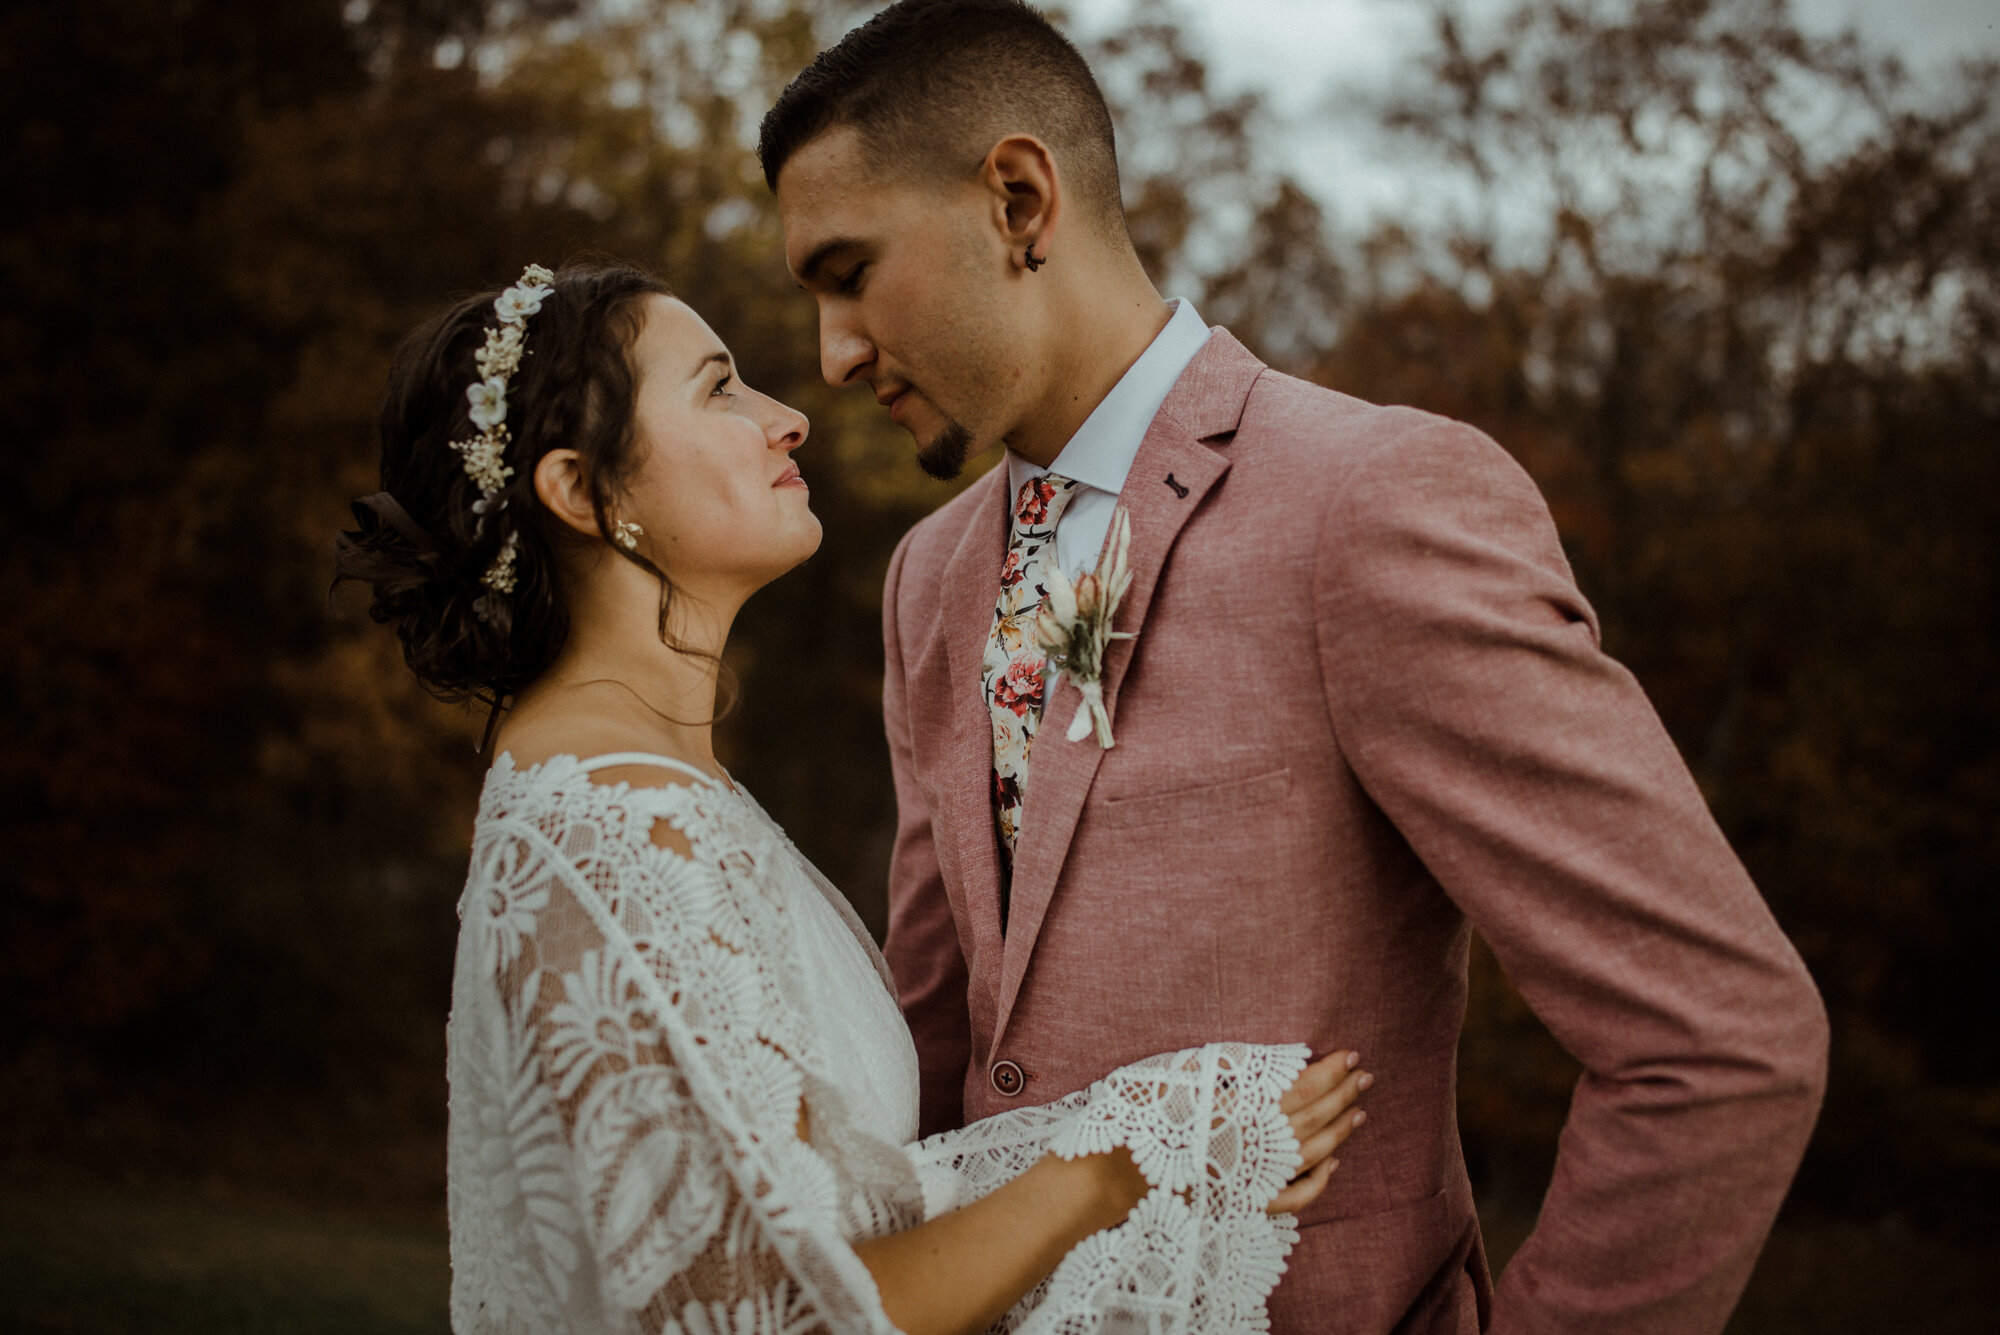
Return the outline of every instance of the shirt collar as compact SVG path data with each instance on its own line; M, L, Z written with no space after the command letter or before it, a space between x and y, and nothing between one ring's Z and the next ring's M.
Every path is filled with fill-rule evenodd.
M1017 495L1023 483L1050 471L1116 497L1120 492L1152 421L1177 380L1208 339L1210 331L1189 301L1175 298L1168 323L1067 442L1050 469L1039 467L1008 450L1010 493Z

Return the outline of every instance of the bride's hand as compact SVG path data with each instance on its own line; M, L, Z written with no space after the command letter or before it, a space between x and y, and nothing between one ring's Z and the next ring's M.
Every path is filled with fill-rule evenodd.
M1359 1054L1339 1050L1307 1066L1280 1102L1280 1110L1287 1114L1302 1151L1301 1171L1268 1205L1267 1213L1296 1213L1320 1197L1338 1163L1331 1153L1365 1121L1366 1113L1354 1105L1360 1093L1374 1083L1372 1073L1358 1069Z

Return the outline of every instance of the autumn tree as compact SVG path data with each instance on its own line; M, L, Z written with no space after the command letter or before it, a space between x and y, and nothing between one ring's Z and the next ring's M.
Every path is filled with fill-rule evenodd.
M1813 969L1834 1014L1835 1081L1803 1187L1810 1199L1869 1208L1955 1201L1963 1218L1992 1193L2000 1050L1990 1018L2000 1009L2000 638L2000 457L2000 72L1989 62L1920 83L1855 42L1804 36L1778 0L1530 4L1481 29L1447 12L1424 70L1384 117L1459 207L1447 226L1382 228L1351 251L1352 298L1329 303L1340 328L1314 371L1325 382L1379 401L1412 403L1482 424L1525 463L1548 495L1580 582L1603 616L1606 648L1635 670L1682 748L1718 817ZM1572 1071L1485 960L1465 1054L1466 1138L1490 1163L1548 1152Z

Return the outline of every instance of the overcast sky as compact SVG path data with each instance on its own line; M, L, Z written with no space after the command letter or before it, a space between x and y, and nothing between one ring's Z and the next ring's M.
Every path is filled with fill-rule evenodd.
M1223 86L1254 84L1263 87L1284 131L1278 138L1289 164L1343 222L1356 223L1380 211L1406 210L1405 183L1375 145L1328 132L1337 122L1325 109L1378 86L1427 44L1435 0L1183 0L1182 9L1203 33L1201 49ZM1793 11L1808 30L1829 34L1851 26L1874 45L1901 55L1915 70L1964 55L2000 55L2000 0L1793 0ZM1094 32L1128 10L1130 0L1064 0L1081 29ZM1476 16L1511 10L1510 0L1469 0L1465 7Z

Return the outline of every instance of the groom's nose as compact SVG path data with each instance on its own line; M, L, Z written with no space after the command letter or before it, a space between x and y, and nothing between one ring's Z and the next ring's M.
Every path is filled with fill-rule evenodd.
M858 375L874 358L872 343L841 313L830 313L822 310L820 322L820 347L823 379L831 386L842 387L854 383Z

